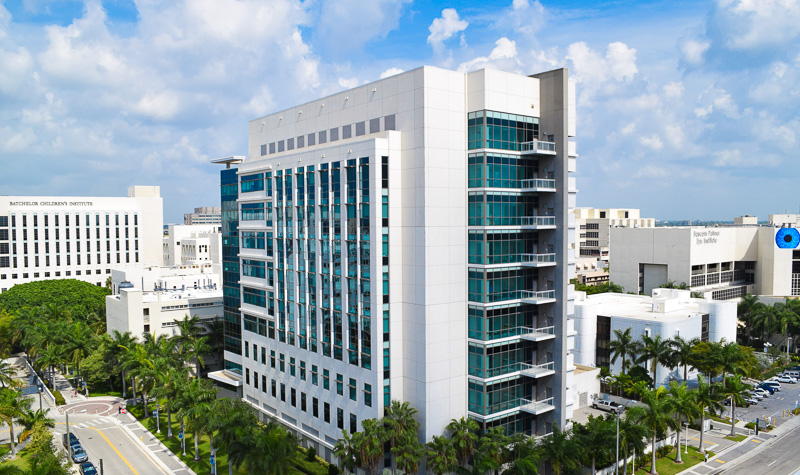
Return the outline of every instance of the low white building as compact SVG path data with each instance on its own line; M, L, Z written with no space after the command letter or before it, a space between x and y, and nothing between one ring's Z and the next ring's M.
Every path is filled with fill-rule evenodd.
M648 294L654 289L670 282L687 284L691 290L718 300L737 298L748 294L785 296L800 295L800 250L778 248L775 241L778 226L740 224L731 226L702 226L642 228L611 228L613 247L625 252L611 252L610 267L610 281L622 286L625 291Z
M611 240L610 229L619 227L628 228L655 228L655 218L640 218L640 209L601 209L581 207L574 209L575 223L578 230L576 256L580 258L593 257L608 263L611 246Z
M203 322L222 318L222 288L220 282L219 266L209 265L179 268L165 268L159 267L119 270L112 271L112 295L106 296L107 332L113 335L114 330L122 332L128 331L138 336L144 333L163 334L173 336L179 333L174 320L182 320L186 316L198 316Z
M645 334L653 338L660 335L663 340L679 336L686 340L698 338L704 341L716 342L721 341L736 342L737 306L735 302L691 298L689 290L665 289L655 289L652 296L611 293L605 293L588 296L582 292L577 292L575 308L575 322L577 333L574 355L576 365L607 367L616 375L621 371L621 358L612 364L608 344L614 337L614 330L624 331L630 327L633 340L640 340ZM683 368L672 371L659 364L656 373L656 382L660 385L665 385L672 379L683 380ZM690 380L697 373L690 373Z
M203 225L179 225L169 224L167 228L167 232L163 239L163 265L167 267L182 266L189 266L201 264L221 264L221 250L222 244L220 226L207 224Z
M184 214L184 225L210 225L221 226L221 207L217 206L218 207L201 207L195 208L193 213Z

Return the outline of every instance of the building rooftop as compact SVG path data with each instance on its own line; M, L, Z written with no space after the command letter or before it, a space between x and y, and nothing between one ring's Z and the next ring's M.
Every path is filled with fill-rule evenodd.
M187 289L183 290L179 289L174 289L159 291L149 291L143 293L143 303L149 303L159 301L182 300L186 300L210 298L222 298L223 293L221 288L213 289ZM121 290L128 291L126 288ZM134 291L137 289L129 289Z
M576 305L597 305L602 306L602 310L598 309L598 314L622 318L627 318L639 320L664 321L678 321L707 312L700 310L700 304L709 302L703 299L686 298L683 294L679 297L654 297L642 295L611 293L603 293L587 296L576 301ZM668 304L661 306L666 311L658 311L660 301Z

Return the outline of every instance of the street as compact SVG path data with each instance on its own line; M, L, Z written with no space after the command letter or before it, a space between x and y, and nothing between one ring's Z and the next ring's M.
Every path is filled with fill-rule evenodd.
M723 472L726 474L748 474L771 475L784 475L800 473L800 451L797 450L800 445L800 430L795 429L750 458Z
M781 425L786 419L781 416L787 410L794 409L800 400L800 384L782 383L782 390L762 400L756 405L745 408L736 407L735 415L738 420L753 421L757 418L763 420L768 417L774 417L776 425ZM726 405L724 413L726 416L730 416L730 407Z

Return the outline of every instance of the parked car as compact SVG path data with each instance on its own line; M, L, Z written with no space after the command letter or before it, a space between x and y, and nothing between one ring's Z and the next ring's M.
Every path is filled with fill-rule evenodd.
M758 385L758 389L761 389L768 392L771 395L777 392L777 388L770 385L764 384Z
M746 398L745 401L746 401L751 405L756 405L758 404L758 400L754 398Z
M725 406L730 406L731 404L731 398L727 398L722 401ZM746 405L742 406L746 408L750 406L750 402L749 404L747 397L744 400ZM740 406L738 407L743 407L741 406Z
M777 381L768 380L763 382L763 385L767 385L771 386L777 390L775 391L780 391L782 388L781 383Z
M781 383L796 384L797 380L789 376L783 376L778 376L774 378L774 381Z
M90 462L86 462L81 464L79 468L80 472L81 475L96 475L99 473L98 472L94 465Z
M592 405L593 408L610 412L618 413L622 411L623 407L619 404L613 401L605 400L595 400Z
M758 387L757 387L753 389L753 393L759 395L763 398L769 397L769 396L773 393L765 389Z
M79 439L75 435L74 433L65 434L67 433L63 434L62 435L62 442L65 449L69 447L77 444L80 445Z
M765 396L763 391L755 392L757 391L751 391L753 392L746 393L746 397L757 400L762 400Z
M88 459L88 455L82 447L78 446L73 446L70 448L71 452L71 457L73 462L77 463L86 462Z
M800 379L800 371L792 370L788 370L783 373L784 376L788 376L793 378L797 380L798 379Z

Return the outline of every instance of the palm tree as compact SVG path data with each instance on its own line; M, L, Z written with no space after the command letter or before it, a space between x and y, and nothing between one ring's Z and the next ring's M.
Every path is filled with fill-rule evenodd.
M18 419L18 422L22 424L24 428L23 432L20 435L20 440L25 440L28 436L33 428L37 424L41 424L42 427L50 428L51 429L55 427L55 421L47 416L48 412L49 411L38 409L34 411L30 409L25 409Z
M217 446L228 454L229 473L233 472L233 466L239 467L244 461L244 457L247 448L246 443L250 436L250 432L257 426L258 420L255 411L248 405L239 399L219 398L214 401L213 418L209 429L217 432L216 440Z
M731 428L730 435L735 436L735 409L737 405L741 406L745 406L744 393L752 387L744 383L743 384L741 377L735 377L727 380L720 389L719 395L725 398L730 398L731 406Z
M293 436L284 428L275 422L270 420L263 428L252 431L249 443L251 448L246 455L244 461L249 473L266 473L278 475L286 475L290 473L292 468L292 458L296 452L297 446Z
M208 343L208 338L204 336L195 339L186 340L181 343L181 349L186 358L190 359L195 361L195 377L200 377L200 368L205 366L203 355L211 354L212 348Z
M454 446L448 438L443 436L433 436L432 441L427 443L426 463L428 468L436 475L442 475L451 472L458 464L458 460Z
M362 421L362 432L358 432L354 434L355 444L357 451L360 464L368 474L373 475L376 471L384 452L383 447L388 438L386 430L383 424L375 419L366 419Z
M528 437L521 434L512 438L512 446L507 469L503 471L503 474L512 475L538 475L541 458L542 455L533 437Z
M683 366L683 380L688 381L688 368L691 364L692 360L692 348L701 341L699 338L685 339L680 336L675 336L670 342L672 349L672 358L675 363L680 366Z
M651 442L651 474L657 475L656 464L656 441L659 436L664 436L669 429L677 430L680 427L678 421L673 418L674 408L675 406L674 401L664 387L660 387L646 392L642 395L642 401L645 405L641 417L640 422L650 430Z
M610 446L608 441L614 439L616 428L614 418L595 417L590 415L586 425L576 424L576 429L574 429L584 450L587 457L591 458L591 470L592 474L596 474L596 461L598 457L604 457L612 455L614 447Z
M454 419L445 427L450 433L450 438L457 455L459 465L463 467L467 466L470 458L475 450L475 446L479 439L477 432L480 428L477 422L469 418L463 417L458 420Z
M671 358L672 354L671 349L670 340L663 340L660 335L653 337L646 335L642 335L642 349L638 363L646 362L650 361L650 370L652 373L654 387L659 385L656 379L656 372L658 364L662 364L666 366L670 365L672 360Z
M198 338L202 332L203 328L201 324L200 319L196 314L190 317L187 313L182 320L175 319L176 325L180 332L180 337L178 338L182 341L190 341Z
M420 443L416 437L410 437L401 440L399 444L391 448L392 455L396 457L398 467L406 473L413 474L418 472L420 459L421 461L426 453L425 446Z
M614 330L614 339L607 343L608 349L611 353L611 362L616 363L618 357L621 357L621 374L625 374L627 365L628 358L627 357L632 355L634 348L635 350L636 343L631 335L631 329L629 327L623 331L618 329Z
M128 366L126 358L127 354L126 349L132 347L137 343L137 339L129 332L120 332L114 329L112 337L113 344L111 353L113 361L112 362L112 367L116 368L120 373L122 385L122 390L123 398L127 397L126 386L126 370Z
M66 352L71 363L76 365L78 379L81 379L80 364L85 359L89 352L95 348L96 335L84 322L79 322L73 324L70 328L67 340L67 347Z
M13 423L16 419L17 420L25 415L25 411L29 410L33 400L25 397L20 390L16 390L8 388L0 388L0 419L9 426L10 433L11 455L13 459L16 455L15 437Z
M619 424L620 446L624 454L623 474L627 475L627 462L630 451L644 453L645 447L645 439L649 432L648 428L638 422L644 417L645 408L638 406L633 406L625 411L625 416L619 418Z
M508 447L510 443L510 438L506 435L501 427L492 427L480 438L476 452L474 468L480 473L485 473L489 471L496 473L508 459L509 453Z
M542 439L540 443L540 449L546 460L550 462L555 475L560 475L565 472L569 473L581 467L582 449L577 437L573 437L572 430L568 429L563 431L559 429L558 425L553 423L552 434Z
M397 447L401 440L412 438L416 440L418 438L419 424L415 418L418 411L406 402L401 403L398 401L393 400L388 408L387 406L383 422L386 427L388 440L391 447ZM392 453L392 468L396 467L395 455Z
M199 461L199 443L200 433L205 430L205 421L204 416L208 409L204 404L213 401L216 397L216 391L209 380L201 379L193 379L187 384L179 388L176 399L176 406L182 418L186 418L187 422L187 428L193 432L195 451L194 461Z
M164 400L160 407L167 410L167 422L168 432L167 437L173 437L171 419L173 407L178 393L182 386L188 383L188 375L186 369L167 367L156 379L156 384L153 389L152 394L157 400Z
M358 451L355 438L349 434L347 430L343 430L342 437L338 440L333 449L334 455L339 459L340 469L347 473L353 473L358 465Z
M750 345L751 336L751 332L753 325L753 318L756 312L757 306L759 303L759 298L757 295L747 294L742 298L737 307L738 320L745 322L745 344Z
M760 333L762 342L767 335L776 331L779 326L779 320L775 307L758 303L753 310L753 315L752 319L753 323L753 328Z
M722 410L721 400L720 395L714 392L716 385L709 384L700 376L698 376L698 387L694 393L695 400L701 412L700 439L698 452L702 454L705 452L703 444L704 437L705 411L707 410L713 414Z
M15 385L15 382L13 378L15 374L15 371L12 365L11 365L4 360L0 360L0 383L4 387L11 387Z
M695 400L693 392L688 389L686 383L679 384L674 381L670 383L669 392L674 404L674 409L678 415L677 419L679 423L686 417L687 423L691 423L700 415ZM676 458L676 463L682 463L682 458L680 448L680 436L678 436L678 448Z

